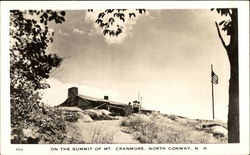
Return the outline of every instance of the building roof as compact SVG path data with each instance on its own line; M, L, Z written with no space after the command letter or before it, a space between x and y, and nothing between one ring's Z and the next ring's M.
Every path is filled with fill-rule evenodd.
M107 102L111 104L123 106L127 105L123 103L110 100L103 99L99 98L92 97L84 95L78 94L77 96L83 99L84 99L97 102L99 101L100 102Z

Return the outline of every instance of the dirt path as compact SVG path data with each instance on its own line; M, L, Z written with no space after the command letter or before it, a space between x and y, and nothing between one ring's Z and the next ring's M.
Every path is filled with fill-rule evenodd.
M84 122L79 122L75 123L75 124L79 131L79 133L81 136L81 140L82 140L87 143L94 143L90 141L94 140L93 139L93 135L95 135L96 138L94 139L101 140L102 138L107 139L112 138L113 136L112 143L119 144L133 144L140 143L130 134L126 133L122 131L123 127L119 125L121 120L100 120L102 121ZM99 135L97 134L100 133Z

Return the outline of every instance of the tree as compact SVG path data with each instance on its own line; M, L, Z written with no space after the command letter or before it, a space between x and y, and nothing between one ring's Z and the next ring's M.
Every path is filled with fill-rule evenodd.
M62 58L55 54L49 54L45 51L48 46L48 43L53 41L53 37L54 33L50 31L47 25L49 21L53 21L56 23L62 23L65 19L64 20L65 13L64 11L58 12L50 10L43 11L29 10L22 11L18 10L11 10L10 13L10 80L10 92L11 114L11 123L12 127L18 126L19 127L24 125L28 118L31 111L39 109L39 106L42 106L41 99L40 89L45 89L49 87L49 86L45 81L49 76L50 71L54 68L59 67L62 61Z
M229 91L229 100L228 121L228 142L231 143L239 143L240 141L239 120L239 81L238 60L238 10L234 8L235 9L216 9L217 13L218 13L222 16L228 16L231 18L228 20L223 20L218 24L216 21L215 24L217 29L218 35L222 43L222 44L226 51L229 59L230 66L230 70ZM222 30L225 31L228 36L230 36L230 39L228 44L226 44L222 36L219 25L220 26L222 26Z

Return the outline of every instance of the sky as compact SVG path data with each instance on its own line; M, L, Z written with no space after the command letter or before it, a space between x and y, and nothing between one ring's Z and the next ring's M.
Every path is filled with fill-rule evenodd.
M219 39L215 25L215 21L220 19L217 14L208 10L189 10L168 9L164 10L147 10L146 14L140 15L133 19L126 19L126 23L120 23L124 28L124 32L118 37L106 37L100 32L102 31L95 22L98 11L94 11L93 13L82 10L67 10L64 24L50 24L50 28L55 32L54 42L48 47L48 52L56 53L64 59L61 66L52 73L50 78L46 81L52 86L44 92L44 102L52 106L60 104L67 99L67 89L74 86L78 88L80 94L101 98L107 94L111 100L127 103L137 99L139 92L142 99L142 106L147 109L158 110L162 113L169 114L174 114L191 118L212 119L211 78L211 64L213 64L214 72L219 76L219 85L214 85L215 107L215 118L221 120L227 120L228 102L228 94L229 64L226 52Z

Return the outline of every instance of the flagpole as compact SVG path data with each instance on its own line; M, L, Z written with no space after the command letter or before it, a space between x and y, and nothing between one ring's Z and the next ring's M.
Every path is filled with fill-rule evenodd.
M138 102L140 102L140 93L138 91Z
M211 75L211 79L212 91L212 107L213 119L213 121L215 117L214 116L214 92L213 88L214 90L213 85L213 79L212 75ZM211 74L213 73L213 66L211 63Z

